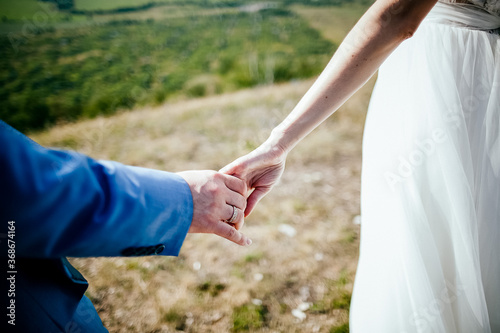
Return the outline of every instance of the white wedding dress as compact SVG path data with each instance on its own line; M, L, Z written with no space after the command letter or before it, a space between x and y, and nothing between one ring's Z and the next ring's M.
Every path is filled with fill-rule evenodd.
M413 37L404 42L387 60L380 69L367 117L363 145L362 198L361 213L362 219L360 256L351 307L350 330L355 333L449 332L454 333L500 332L500 34L500 1L476 1L469 4L452 4L439 2L423 22Z

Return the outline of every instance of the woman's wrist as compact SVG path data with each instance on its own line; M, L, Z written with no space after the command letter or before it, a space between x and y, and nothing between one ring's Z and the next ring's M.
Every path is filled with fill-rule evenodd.
M269 137L264 144L268 149L273 150L277 152L281 155L286 155L290 152L294 145L288 140L287 136L285 131L278 127L274 128L271 133Z
M281 135L274 130L273 131L267 140L264 142L256 149L248 155L250 159L257 158L260 160L262 158L269 164L274 164L281 163L286 160L288 152L286 146L282 145L281 139Z

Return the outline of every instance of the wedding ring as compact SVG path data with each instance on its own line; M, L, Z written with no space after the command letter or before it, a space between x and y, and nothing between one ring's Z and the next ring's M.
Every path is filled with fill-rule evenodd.
M238 212L235 206L231 206L233 207L233 211L232 215L230 219L226 220L227 223L232 223L236 218L238 214Z

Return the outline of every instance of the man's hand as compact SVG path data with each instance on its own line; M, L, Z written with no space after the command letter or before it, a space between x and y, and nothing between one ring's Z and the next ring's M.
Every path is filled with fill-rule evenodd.
M188 233L213 233L218 235L243 246L251 244L251 240L238 231L243 224L246 201L245 195L247 190L245 182L235 177L207 170L205 171L187 171L178 173L189 185L192 193L194 206L192 223ZM237 215L231 224L225 222L233 218L233 213Z

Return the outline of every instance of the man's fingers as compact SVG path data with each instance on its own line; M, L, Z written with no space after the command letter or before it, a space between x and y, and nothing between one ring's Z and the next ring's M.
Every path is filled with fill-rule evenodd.
M233 211L233 205L225 205L232 208L231 209L231 210L229 218L223 220L223 222L228 223L237 230L240 230L244 223L244 210L242 210L236 207L235 206ZM234 214L234 219L233 217Z
M240 209L236 206L228 204L226 204L224 210L223 216L221 216L221 220L224 222L228 222L232 224L236 223L240 218L243 214L243 210Z
M233 191L231 197L226 199L227 206L228 205L234 206L236 207L243 211L244 211L247 205L247 201L245 197L234 192Z
M246 183L242 180L234 176L223 174L224 178L225 185L230 189L233 191L238 193L242 195L246 195L247 188Z
M231 224L236 230L240 230L243 227L244 223L244 210L238 210L238 214L237 217Z
M252 242L250 239L228 224L223 222L219 222L215 225L214 230L214 234L218 235L231 241L239 245L243 246L247 246L251 244Z

